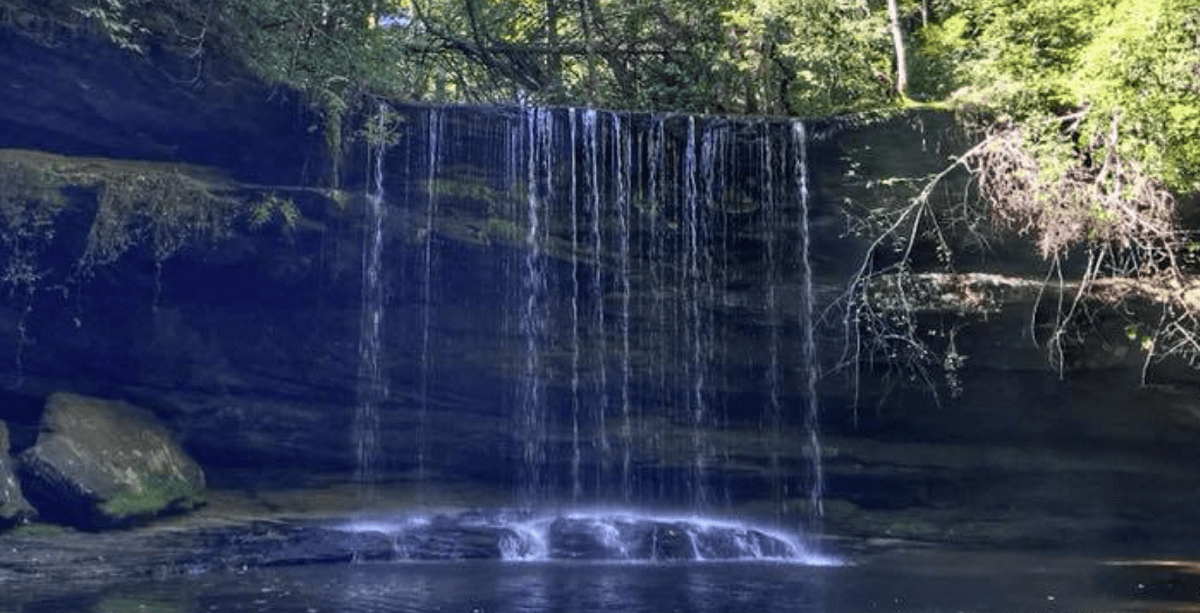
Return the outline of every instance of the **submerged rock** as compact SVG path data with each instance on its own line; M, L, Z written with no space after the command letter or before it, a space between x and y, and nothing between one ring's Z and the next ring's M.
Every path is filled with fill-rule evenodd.
M186 454L149 412L120 402L57 392L49 398L36 445L21 455L20 471L27 495L44 518L90 529L123 526L163 514L190 510L202 504L205 481L201 467Z
M7 426L4 422L0 420L0 528L7 527L31 517L35 514L33 509L23 496L14 469L14 464L9 455L9 438Z

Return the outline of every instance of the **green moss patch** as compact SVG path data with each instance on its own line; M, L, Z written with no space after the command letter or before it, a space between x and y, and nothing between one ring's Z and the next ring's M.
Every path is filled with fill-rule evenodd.
M17 526L7 533L12 536L21 537L51 537L62 536L74 532L71 528L57 524L44 523L40 522L31 522Z
M140 488L131 490L113 497L99 505L100 510L106 515L118 522L128 519L151 516L167 512L189 510L202 505L205 501L203 491L184 480L172 475L155 474L143 480Z

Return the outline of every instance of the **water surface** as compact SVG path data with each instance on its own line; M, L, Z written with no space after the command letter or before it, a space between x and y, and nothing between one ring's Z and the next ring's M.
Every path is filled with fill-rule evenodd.
M1200 611L1200 577L1189 566L1081 559L1024 553L974 553L905 548L859 556L840 567L774 562L679 562L665 563L461 561L368 563L249 569L156 580L141 580L89 586L42 585L35 581L1 587L8 594L0 610L26 613L159 611L164 612L405 612L450 611L484 613L620 611L624 613L809 612L842 613L873 611L940 612Z

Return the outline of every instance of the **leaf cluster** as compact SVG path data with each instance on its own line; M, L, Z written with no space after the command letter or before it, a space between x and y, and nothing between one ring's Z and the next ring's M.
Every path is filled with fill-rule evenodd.
M1064 156L1076 158L1071 163L1098 166L1112 156L1138 164L1145 173L1179 195L1200 190L1200 0L987 0L963 2L941 23L924 31L929 49L953 58L957 67L953 74L957 102L987 111L994 125L1020 125L1027 133L1038 132L1058 118L1082 114L1077 121L1061 122L1060 134L1069 140L1066 151L1046 138L1032 138L1030 150L1049 173L1061 172Z

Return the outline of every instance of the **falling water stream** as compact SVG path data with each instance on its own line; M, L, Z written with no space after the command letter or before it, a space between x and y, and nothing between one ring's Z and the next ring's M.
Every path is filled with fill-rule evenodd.
M607 357L608 351L608 339L604 298L606 293L605 282L605 249L600 170L601 149L599 115L595 109L586 109L584 113L584 146L588 180L587 185L588 216L590 220L591 265L593 269L591 283L591 289L594 306L591 313L591 330L597 342L595 357L594 393L596 402L593 412L593 422L596 432L596 490L603 491L608 480L611 449L608 432L608 418L609 398Z
M372 183L367 194L364 221L362 273L362 308L359 333L358 400L354 423L354 438L356 442L357 460L356 481L358 485L360 506L373 504L381 454L380 427L380 406L386 398L388 386L381 368L385 284L383 259L385 207L384 176L386 140L380 137L371 147L368 162ZM387 108L381 105L378 114L378 134L384 134Z
M524 339L525 360L518 399L520 416L518 433L522 442L524 472L521 505L528 507L544 499L546 495L543 472L547 460L545 445L547 423L542 356L546 327L547 275L543 259L544 231L544 217L554 196L550 187L554 166L552 161L553 125L549 110L532 108L526 109L525 120L527 132L528 162L525 250L522 285L523 305L520 328Z
M783 438L783 415L781 359L781 345L778 287L780 282L779 257L779 246L771 233L771 228L777 227L780 222L774 187L773 148L765 123L761 153L762 182L766 189L764 204L766 208L761 229L764 236L770 237L765 242L763 264L766 275L766 308L770 326L767 352L768 362L766 371L767 385L769 392L767 409L763 425L767 432L766 443L768 452L772 502L776 522L780 522L782 511L788 495L787 480L782 468Z
M685 261L687 306L686 342L690 349L690 357L687 375L691 384L685 405L688 409L691 428L691 472L688 483L692 506L703 509L708 503L704 446L706 412L704 402L704 359L701 322L702 308L700 297L703 280L701 276L700 211L700 195L698 185L697 138L696 117L689 117L685 150L684 173L685 188L683 221L687 247Z
M422 485L427 479L426 456L428 452L429 387L432 367L431 334L433 310L434 258L435 225L437 216L438 198L436 184L440 159L441 115L437 109L431 109L427 116L427 175L428 195L423 229L422 270L420 386L418 392L419 412L416 431L417 479Z
M809 205L807 151L807 134L804 123L796 120L792 125L794 149L798 152L794 155L797 196L801 205L802 281L802 291L799 314L803 331L802 350L804 369L805 398L808 403L803 429L807 448L811 478L809 485L810 518L816 524L824 514L823 502L824 482L820 436L820 408L817 387L820 374L814 326L814 298L812 276L812 239L809 222Z
M571 499L573 503L578 503L583 493L583 486L581 473L583 453L580 428L582 400L580 396L581 390L581 324L579 307L581 290L580 285L580 265L578 176L580 171L576 146L570 149L570 195L571 287L571 308L570 312L571 342L571 426L572 430L571 477ZM569 112L570 143L578 143L578 109L572 108Z
M621 500L629 504L633 495L632 457L634 441L633 428L633 413L631 397L632 358L630 341L631 307L630 190L631 141L629 132L625 128L620 116L613 116L613 152L615 175L615 204L617 220L618 249L616 266L620 284L620 310L621 374L620 385L621 415L620 440L622 452L621 485Z
M671 329L667 293L664 289L670 272L667 265L668 242L663 220L663 198L664 166L665 122L661 116L654 116L648 136L646 163L648 168L648 180L645 192L651 207L649 230L651 237L649 247L649 270L650 292L653 296L651 313L652 331L649 336L655 346L659 348L658 358L653 361L653 376L651 380L656 391L648 397L648 402L660 410L672 403L668 383L671 362L664 357L669 351L667 331ZM665 499L669 480L665 476L667 464L665 435L656 427L649 438L649 450L657 460L654 464L657 486L652 492L659 499Z

